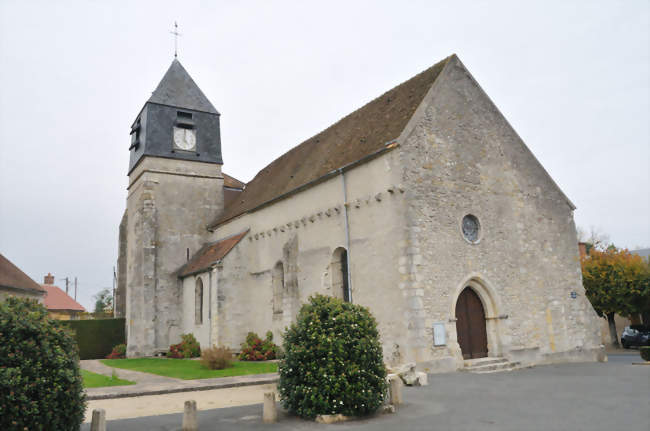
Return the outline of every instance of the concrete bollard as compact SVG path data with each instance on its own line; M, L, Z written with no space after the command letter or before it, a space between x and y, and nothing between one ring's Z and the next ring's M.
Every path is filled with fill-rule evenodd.
M182 424L182 431L198 431L197 410L197 406L196 401L190 400L185 402L184 407L184 412Z
M94 409L92 413L92 418L90 430L93 431L106 431L106 415L105 410L100 408L101 409Z
M278 414L277 415L275 392L268 392L264 394L263 415L263 423L273 423L277 422L277 418Z
M390 404L396 406L402 404L403 400L402 395L403 382L399 376L390 379Z

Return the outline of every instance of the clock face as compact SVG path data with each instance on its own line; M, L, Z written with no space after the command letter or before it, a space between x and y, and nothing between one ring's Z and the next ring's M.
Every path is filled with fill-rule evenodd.
M196 133L194 129L188 129L184 128L174 127L173 133L174 145L178 148L182 150L191 151L195 150L196 144Z

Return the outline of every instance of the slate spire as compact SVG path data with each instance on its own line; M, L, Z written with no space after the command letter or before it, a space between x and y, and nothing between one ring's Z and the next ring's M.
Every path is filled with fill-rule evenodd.
M153 103L215 114L219 114L215 108L200 89L176 57L147 102Z
M129 176L141 160L147 156L222 164L220 129L220 114L211 103L178 60L174 59L158 85L139 113L131 127L129 152L130 150Z

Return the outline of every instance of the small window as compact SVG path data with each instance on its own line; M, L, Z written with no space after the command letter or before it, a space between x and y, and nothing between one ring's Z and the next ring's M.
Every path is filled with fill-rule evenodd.
M340 247L334 251L330 265L332 294L334 296L342 299L346 302L350 302L350 294L348 280L348 263L347 252L344 248Z
M272 275L273 301L273 310L274 314L283 314L284 281L284 268L282 262L278 262L274 268Z
M200 326L203 322L203 284L201 278L196 279L195 294L195 324Z
M471 243L477 243L479 240L480 228L480 224L478 220L474 215L468 214L463 218L462 223L462 233L465 239Z
M181 111L177 111L177 118L174 124L178 127L190 129L194 128L195 124L193 120L193 116L192 113L185 112Z
M132 124L130 135L131 133L131 144L129 148L129 150L133 149L138 147L140 142L140 138L141 122L139 117L133 125Z

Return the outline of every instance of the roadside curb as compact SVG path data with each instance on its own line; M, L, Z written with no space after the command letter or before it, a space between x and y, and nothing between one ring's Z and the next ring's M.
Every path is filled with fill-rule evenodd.
M86 390L86 400L99 400L125 398L153 395L159 395L184 392L204 391L218 389L224 389L238 387L260 385L276 383L279 381L279 376L276 375L257 379L236 382L218 383L208 384L196 386L180 386L163 389L148 390L144 389L121 393L90 394Z

